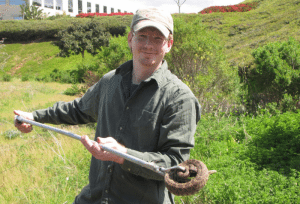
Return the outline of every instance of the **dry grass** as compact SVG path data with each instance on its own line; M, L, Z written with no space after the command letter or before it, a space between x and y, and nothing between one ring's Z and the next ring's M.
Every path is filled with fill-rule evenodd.
M11 82L0 82L0 102L1 106L0 113L0 153L1 157L0 161L0 203L65 203L63 202L71 203L82 188L88 181L88 171L90 158L90 154L86 151L79 141L36 127L30 134L19 134L11 139L7 137L8 133L13 132L19 133L13 125L13 110L33 111L33 110L47 107L58 101L69 101L75 98L61 94L70 85L55 83L25 82L15 79ZM93 138L95 133L94 128L86 126L57 126L80 135L85 134Z

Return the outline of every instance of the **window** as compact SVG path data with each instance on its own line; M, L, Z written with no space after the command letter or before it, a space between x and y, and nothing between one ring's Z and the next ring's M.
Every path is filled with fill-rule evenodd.
M62 10L62 0L56 0L56 10Z
M23 20L23 17L13 17L14 20Z
M42 5L42 0L33 0L33 1L32 5L41 7Z
M103 13L107 13L107 6L103 6Z
M96 4L96 13L100 13L99 4Z
M91 3L89 2L87 2L87 13L91 13Z
M68 11L72 13L73 13L73 0L68 0Z
M114 13L114 8L111 8L111 13Z
M119 14L121 11L121 9L118 9Z
M45 8L49 8L53 9L53 0L45 0L44 3L45 3L44 6Z
M78 0L78 13L82 13L82 0Z

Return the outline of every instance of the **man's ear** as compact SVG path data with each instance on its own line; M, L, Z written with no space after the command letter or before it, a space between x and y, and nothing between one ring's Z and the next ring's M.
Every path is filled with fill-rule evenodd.
M173 39L169 39L167 43L168 43L168 47L166 49L166 53L170 52L171 49L173 44Z
M131 50L132 47L132 43L133 33L131 30L128 34L127 41L128 41L128 45Z

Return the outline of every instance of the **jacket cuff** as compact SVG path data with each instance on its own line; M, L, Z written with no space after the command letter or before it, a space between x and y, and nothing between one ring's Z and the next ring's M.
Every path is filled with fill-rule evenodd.
M156 180L164 180L164 177L157 173L151 170L129 161L125 159L123 164L121 166L122 169L133 174L144 177L144 178ZM145 160L143 158L145 153L144 153L134 150L127 148L127 154L136 157L145 161ZM152 162L150 161L146 161L147 162Z

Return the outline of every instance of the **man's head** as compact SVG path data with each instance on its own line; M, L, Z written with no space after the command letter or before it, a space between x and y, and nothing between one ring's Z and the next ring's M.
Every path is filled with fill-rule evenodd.
M159 30L165 37L165 38L169 38L169 34L173 34L173 21L172 16L168 13L164 11L154 8L146 8L148 9L143 9L137 10L136 14L133 17L133 19L131 25L131 29L133 32L137 32L142 29L148 27L153 27Z
M133 60L139 64L145 67L153 67L160 66L165 55L165 54L169 52L172 46L173 42L173 21L172 16L168 13L158 9L154 8L149 8L147 9L141 9L137 11L133 18L131 25L131 31L128 36L128 44L132 51L133 55Z

